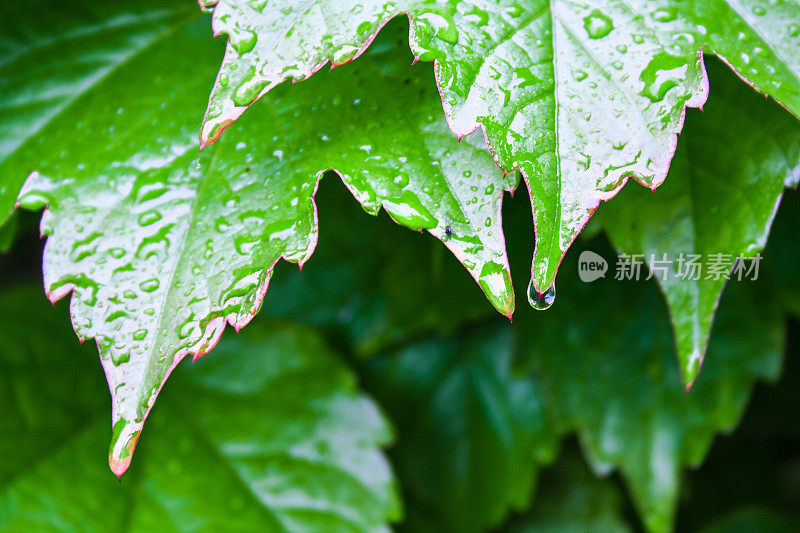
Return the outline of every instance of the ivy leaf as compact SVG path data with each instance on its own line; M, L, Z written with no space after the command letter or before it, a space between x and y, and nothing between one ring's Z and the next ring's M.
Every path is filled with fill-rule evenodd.
M434 519L447 525L447 531L484 531L499 524L510 510L523 510L528 507L539 465L552 461L557 446L557 433L543 411L541 392L536 383L512 373L517 347L509 330L490 329L463 336L459 339L433 338L410 344L397 351L371 359L365 369L368 387L376 396L398 426L400 436L394 451L395 463L405 487L416 505L433 513Z
M564 253L599 204L615 195L630 176L653 189L665 179L686 107L702 106L708 92L701 50L714 52L759 90L774 97L795 114L800 114L800 37L800 5L791 1L768 2L706 1L684 4L671 0L620 2L591 1L580 3L538 0L524 3L508 0L495 2L452 0L445 2L371 0L358 2L298 1L277 3L243 0L214 0L214 33L228 36L227 51L211 96L202 133L204 145L212 142L256 99L286 80L304 80L329 62L337 67L361 55L384 23L402 12L409 14L411 51L421 60L436 60L436 79L451 130L460 137L481 127L500 167L505 171L519 168L528 182L537 230L530 291L535 298L551 285Z
M19 189L14 180L7 181L3 167L4 162L16 153L25 149L25 145L50 123L69 111L83 95L92 90L130 61L147 53L148 49L178 30L187 21L196 17L189 3L169 0L147 0L134 2L70 2L69 6L46 0L32 0L22 5L4 2L0 9L0 92L1 98L0 117L3 127L0 146L0 224L10 214Z
M656 196L635 188L626 191L615 205L613 213L601 213L600 222L620 252L657 262L649 264L666 297L674 329L683 383L689 388L697 377L709 337L715 310L726 279L710 270L715 256L723 268L720 274L732 274L734 278L754 275L756 265L745 265L733 270L733 262L738 256L751 258L763 251L784 187L796 186L800 177L800 124L781 109L754 94L715 64L709 64L716 90L701 115L692 113L673 162L668 179ZM698 278L694 281L689 261L692 255L700 256Z
M312 330L290 326L250 328L247 333L222 343L215 358L182 369L151 422L158 429L142 444L140 468L121 484L111 480L98 458L103 452L106 429L103 386L89 350L78 350L63 320L50 327L54 315L32 290L19 290L0 299L0 307L9 319L2 323L5 345L0 357L4 369L0 397L7 399L2 423L4 460L0 472L0 527L4 530L120 530L124 528L158 530L176 524L214 530L261 531L302 531L309 530L388 531L387 521L399 519L399 503L390 468L379 448L390 440L389 427L370 398L355 392L353 376ZM21 338L14 333L22 329L31 333Z
M703 375L688 395L682 390L669 329L655 284L601 279L590 284L577 282L568 288L572 301L566 306L564 300L547 313L517 315L517 323L527 331L526 340L521 341L531 373L549 395L544 399L564 433L576 431L588 460L597 474L618 469L629 487L636 507L649 531L671 531L683 466L696 466L704 459L716 432L732 430L739 421L756 379L775 379L779 373L784 346L783 311L770 306L762 284L755 282L732 282L722 298ZM598 302L606 309L628 309L627 313L597 313ZM577 277L569 264L568 280Z
M47 205L41 232L49 237L44 256L45 289L54 301L72 292L72 319L79 338L96 338L112 393L114 430L109 458L112 470L120 476L127 468L147 413L171 370L185 355L202 356L214 346L228 322L238 329L248 323L259 308L275 263L282 257L302 264L310 257L317 240L317 216L313 198L322 171L335 167L352 193L367 211L376 215L381 206L399 223L414 229L426 229L455 253L498 309L510 316L514 301L500 218L502 192L515 186L513 176L502 177L488 156L483 141L453 139L436 111L438 100L435 90L406 75L395 44L387 38L355 75L339 71L283 96L278 94L218 147L199 155L193 110L200 109L206 80L196 74L213 61L217 47L202 35L205 21L196 20L153 46L83 96L0 168L9 185L33 169L18 199L21 206L35 210ZM297 127L300 116L315 117Z

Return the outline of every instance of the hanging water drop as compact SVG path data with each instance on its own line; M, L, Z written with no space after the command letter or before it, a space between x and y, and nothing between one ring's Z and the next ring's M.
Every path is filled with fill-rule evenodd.
M528 297L530 305L536 310L545 310L552 306L555 300L556 294L555 282L543 293L539 294L531 281L528 290Z

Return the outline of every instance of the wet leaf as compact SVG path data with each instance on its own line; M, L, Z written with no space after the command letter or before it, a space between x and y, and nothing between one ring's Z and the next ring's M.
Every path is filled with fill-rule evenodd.
M478 137L456 142L439 115L437 92L406 72L397 39L384 39L354 73L334 72L296 90L279 91L220 145L199 154L196 129L208 80L197 72L212 71L218 46L203 35L207 22L195 19L148 49L148 54L134 57L54 120L0 166L4 183L18 182L34 168L19 197L20 206L33 210L46 206L41 232L49 237L44 256L45 288L53 301L72 292L72 320L79 337L96 339L113 395L114 438L108 459L118 475L126 470L147 413L171 370L185 355L200 356L212 349L228 322L240 329L258 311L274 266L281 257L302 264L309 259L317 240L317 215L312 196L325 169L336 168L348 188L367 211L375 215L382 206L397 222L414 229L425 229L438 238L462 261L498 310L509 315L515 306L499 214L503 191L514 187L516 178L500 174Z
M220 344L216 357L181 369L151 420L156 429L141 443L140 467L120 484L110 477L102 463L107 429L104 385L90 349L79 349L61 314L53 311L33 288L6 294L0 299L0 308L10 320L2 322L0 397L3 401L0 477L0 529L8 531L95 531L187 529L217 531L388 531L387 521L399 519L400 508L391 470L379 448L390 440L389 427L370 398L356 392L352 374L312 330L290 326L257 326Z
M667 180L656 195L637 189L626 190L610 210L602 210L598 221L621 252L650 264L650 272L658 281L666 297L675 333L683 383L690 387L696 378L707 346L715 310L727 276L748 279L758 275L756 268L762 266L760 257L785 186L796 186L800 177L800 123L782 109L758 96L715 64L709 70L715 90L703 112L690 114ZM757 261L733 265L737 257L754 258L758 255Z
M80 1L60 4L49 0L31 0L24 3L4 2L0 8L0 94L2 98L0 117L3 126L0 138L0 224L10 214L19 189L18 177L8 177L3 168L5 161L25 147L46 126L63 115L74 116L73 110L83 95L101 85L105 79L126 66L127 62L146 54L150 47L167 38L187 21L196 18L190 2L163 0L146 0L134 2L98 2Z
M800 6L794 1L702 1L685 4L672 0L612 2L593 0L585 3L502 0L497 2L452 0L444 2L377 0L355 2L315 1L265 2L245 0L220 0L214 9L214 31L228 37L227 51L212 93L202 133L205 144L211 142L255 100L285 80L302 81L327 64L340 65L360 56L385 22L403 12L409 14L411 51L421 60L435 60L436 78L451 131L460 137L482 127L498 164L505 170L520 168L529 184L537 232L532 274L533 293L542 294L552 283L564 253L599 204L615 195L630 176L654 189L665 179L686 108L701 106L706 99L707 87L701 52L716 53L759 90L774 97L797 115L800 109Z
M552 461L557 447L557 434L542 405L542 393L537 384L523 376L514 375L513 367L518 347L510 330L484 329L455 338L432 338L412 343L398 350L372 359L365 368L367 387L373 392L398 426L399 438L394 450L395 465L414 506L431 511L434 519L447 531L478 532L500 524L510 510L525 510L529 505L539 465Z

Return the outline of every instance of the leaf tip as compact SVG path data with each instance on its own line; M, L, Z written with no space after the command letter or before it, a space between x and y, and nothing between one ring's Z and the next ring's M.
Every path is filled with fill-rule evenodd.
M702 367L704 349L700 348L696 348L686 359L686 363L683 366L681 373L681 377L683 384L684 391L688 394L691 390L697 379Z
M113 458L111 454L109 454L109 465L111 470L115 475L120 483L123 476L127 470L130 464L131 460L130 456L126 458L119 460Z
M130 424L127 420L122 418L117 420L112 429L112 436L109 451L108 461L110 469L117 477L120 482L122 477L129 468L138 439L141 433L141 425Z

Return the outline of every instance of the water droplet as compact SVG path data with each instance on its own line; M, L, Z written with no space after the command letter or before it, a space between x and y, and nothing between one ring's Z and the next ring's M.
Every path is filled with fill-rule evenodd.
M409 182L409 178L407 174L401 172L395 177L393 181L398 187L402 188L407 186Z
M352 60L356 55L360 51L358 47L346 44L345 44L333 52L332 60L334 65L341 65L346 63Z
M604 37L610 33L614 28L612 20L606 15L595 8L589 15L584 18L584 27L591 39L598 39Z
M646 84L640 94L654 102L662 101L668 91L684 82L688 68L685 58L664 53L655 56L641 73L640 79Z
M143 291L148 292L152 292L156 290L160 286L159 280L155 278L150 279L142 282L139 286Z
M427 30L433 33L435 37L451 44L456 44L458 41L458 33L456 25L451 17L439 13L429 12L418 15L417 19L427 23Z
M257 35L253 31L246 29L238 29L230 33L229 40L230 44L239 55L249 52L254 48L257 41Z
M162 219L162 215L155 211L149 211L139 215L138 222L140 226L148 226Z
M538 310L545 310L552 306L555 300L556 294L555 282L543 293L539 294L531 281L528 290L528 296L529 302L533 309Z
M362 37L367 35L372 32L373 24L369 21L365 21L360 23L356 30L357 34Z
M659 22L666 23L674 20L677 16L677 9L673 7L655 10L652 15L653 19Z
M584 71L579 69L576 69L572 71L572 76L575 80L576 81L581 81L587 78L588 74Z

